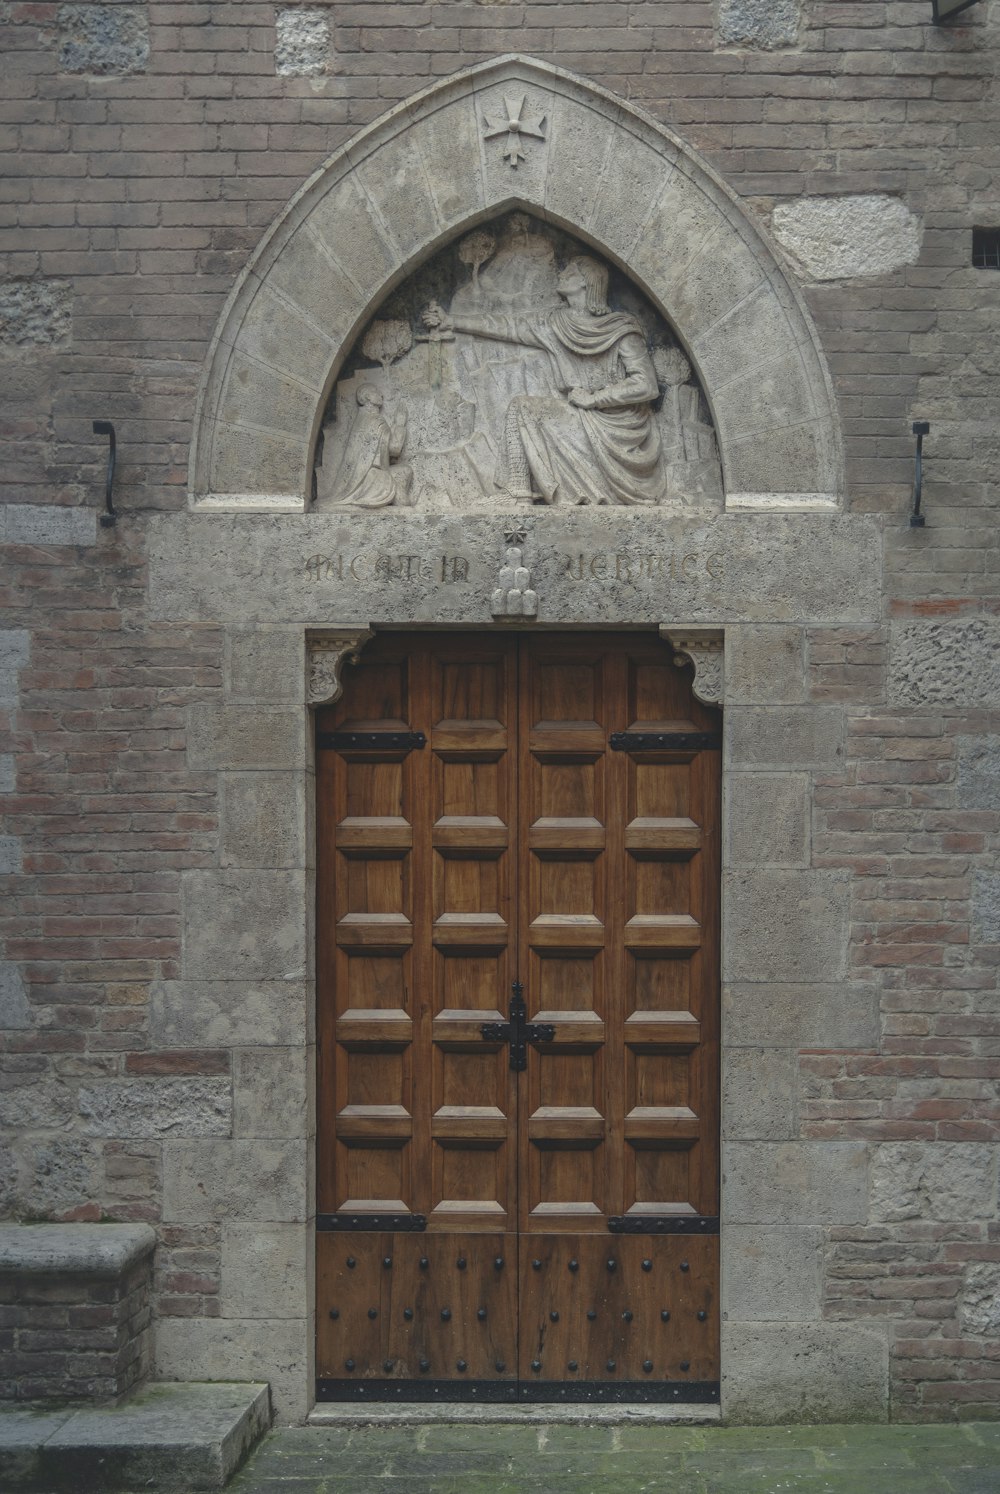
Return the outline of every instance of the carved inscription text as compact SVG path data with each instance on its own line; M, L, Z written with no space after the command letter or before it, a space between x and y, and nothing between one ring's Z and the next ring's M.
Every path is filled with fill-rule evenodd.
M722 580L723 558L718 552L706 555L669 553L628 554L621 552L580 552L562 556L562 574L575 582L593 581L630 584L671 581L682 584L696 584L706 578L716 582Z

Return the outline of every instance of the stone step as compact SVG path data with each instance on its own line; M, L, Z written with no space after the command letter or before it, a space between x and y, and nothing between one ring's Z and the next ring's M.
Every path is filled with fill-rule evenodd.
M221 1489L267 1430L271 1418L269 1388L266 1384L161 1383L149 1385L121 1406L33 1410L8 1404L0 1408L0 1489L43 1490L48 1494L70 1489L75 1494L103 1494L118 1490L192 1491Z

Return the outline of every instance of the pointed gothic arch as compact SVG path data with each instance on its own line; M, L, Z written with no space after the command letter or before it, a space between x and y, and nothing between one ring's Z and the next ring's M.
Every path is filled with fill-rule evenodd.
M196 508L302 511L308 505L314 443L330 388L359 331L379 305L415 266L470 226L515 207L524 208L587 242L630 275L670 322L691 359L711 406L720 448L728 507L837 508L843 496L843 460L834 393L816 330L791 273L733 193L689 145L634 106L560 68L511 55L470 69L422 91L375 122L334 155L305 183L267 234L227 300L210 347L196 411L190 470L191 501ZM533 114L545 116L541 134L523 139L523 158L512 168L502 138L486 138L486 119L506 118L523 94Z

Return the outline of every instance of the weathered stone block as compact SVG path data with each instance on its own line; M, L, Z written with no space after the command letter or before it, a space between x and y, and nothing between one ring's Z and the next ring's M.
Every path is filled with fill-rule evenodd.
M231 360L219 412L220 421L235 424L243 422L253 425L268 425L279 432L294 434L300 430L307 410L314 411L319 395L317 387L310 388L276 370L257 365L241 352L235 352Z
M778 1218L790 1224L857 1223L866 1221L868 1205L868 1178L867 1149L864 1143L848 1140L827 1141L729 1142L723 1144L723 1212L726 1223L771 1224Z
M105 4L68 4L61 7L58 14L60 41L60 65L65 72L99 74L130 74L145 71L149 58L149 25L146 5L131 6L109 3Z
M958 760L957 784L959 805L964 808L1000 810L1000 735L989 734L981 736L959 736L956 741Z
M727 1421L737 1423L885 1421L888 1415L888 1349L885 1335L878 1330L845 1323L752 1323L722 1324L722 1406Z
M849 886L846 876L838 872L758 869L724 874L723 976L726 981L823 982L846 975L848 938Z
M821 1314L823 1254L825 1233L821 1228L781 1225L728 1225L723 1238L722 1302L723 1317L731 1323L819 1319Z
M355 283L363 297L368 297L396 270L396 255L369 202L352 175L349 173L330 187L329 191L318 201L309 221L313 234ZM343 230L345 222L351 222L351 233L346 236Z
M303 867L305 860L305 781L301 773L256 772L243 774L229 773L221 774L221 861L223 866L246 867Z
M810 787L808 774L757 773L731 773L726 780L727 812L724 835L724 864L739 867L758 864L779 867L807 867L810 861Z
M20 839L12 835L0 835L0 875L18 874L22 868L22 848Z
M559 99L556 104L557 116L551 133L550 154L547 182L547 199L552 211L568 223L587 223L601 185L601 172L595 169L595 162L603 163L610 149L613 127L607 119L576 100Z
M303 1422L312 1404L308 1356L313 1330L308 1319L200 1319L160 1318L156 1331L156 1363L159 1380L206 1381L242 1381L250 1371L257 1380L269 1383L277 1421L287 1423Z
M299 1225L255 1223L251 1224L226 1223L223 1227L221 1300L222 1316L229 1318L303 1319L307 1314L311 1266L308 1227Z
M479 127L475 112L467 100L460 100L426 116L421 143L421 155L427 180L442 224L467 224L470 203L486 200L481 165Z
M218 707L207 703L191 707L187 749L188 764L195 768L286 768L291 764L304 761L304 712L292 712L237 706Z
M15 792L16 786L16 767L14 755L10 753L1 753L0 758L0 793L5 795Z
M838 463L832 453L834 444L829 423L814 421L783 428L761 426L757 432L746 436L729 435L726 416L720 416L717 426L717 437L728 454L727 503L738 507L751 501L758 506L780 507L782 503L836 503ZM793 612L778 612L774 620L799 619L809 615L800 608Z
M427 189L423 157L413 136L395 136L374 150L357 165L357 177L362 188L368 194L377 213L389 228L399 248L399 262L407 263L417 256L422 246L430 241L439 229L434 202Z
M191 870L182 874L182 897L184 913L184 935L183 974L190 979L294 980L303 978L307 968L305 882L302 872L232 869Z
M803 197L776 206L772 215L772 229L779 242L806 277L823 281L886 275L918 260L922 238L922 221L897 198L882 194Z
M16 1130L60 1130L72 1125L73 1098L71 1089L56 1078L30 1073L14 1073L6 1077L5 1087L0 1090L0 1127Z
M974 872L972 895L972 934L975 942L990 944L1000 944L1000 872L979 869Z
M699 336L694 342L693 351L700 375L710 389L732 380L733 369L742 366L748 376L758 367L770 364L788 352L790 328L785 308L768 283L761 286L742 302ZM746 348L753 348L752 358L746 358Z
M19 1165L11 1171L16 1177L14 1193L19 1211L23 1216L37 1219L58 1218L95 1201L99 1195L97 1147L93 1141L64 1137L53 1137L37 1142L29 1142L19 1148Z
M234 1132L240 1137L281 1138L305 1137L310 1133L310 1108L309 1100L313 1055L309 1048L247 1048L237 1051L234 1058Z
M23 1029L31 1026L31 1013L20 967L12 961L0 961L0 1029Z
M95 508L71 508L47 504L11 504L0 510L0 542L17 544L92 545L97 541L97 512Z
M233 425L218 421L214 425L210 487L214 490L245 494L266 493L270 500L284 500L283 506L293 511L304 506L304 496L309 478L307 470L308 449L298 435L287 435L269 430L256 430L246 425Z
M724 426L734 441L754 435L764 429L770 431L775 424L786 427L808 420L813 414L812 392L804 378L801 362L797 352L783 359L773 360L763 367L752 370L741 379L727 384L713 401L713 411L720 426Z
M789 984L765 982L733 984L723 988L723 1031L725 1044L785 1044L795 1048L875 1048L879 1034L879 999L877 986L845 981L835 984Z
M253 359L315 386L324 384L338 350L338 343L322 333L305 317L298 314L268 286L264 285L258 291L240 328L239 337L241 351Z
M871 1175L871 1217L874 1222L893 1222L918 1219L943 1221L991 1219L996 1215L998 1149L986 1143L904 1142L879 1145L873 1152Z
M306 1218L307 1181L305 1143L301 1141L189 1140L164 1140L164 1219L170 1222L237 1220L294 1221Z
M261 627L248 629L238 628L226 631L224 661L224 685L227 696L232 702L251 702L288 703L300 707L304 696L305 647L302 628Z
M796 627L776 626L748 626L732 625L725 632L725 664L726 674L725 697L727 707L744 704L797 704L805 699L805 673L802 630Z
M276 38L274 56L276 73L280 76L322 76L331 70L331 16L328 10L298 6L277 8L275 14Z
M723 45L769 50L796 46L802 14L802 0L717 0L717 31L719 42Z
M157 982L150 989L150 1020L152 1041L161 1046L190 1047L287 1045L300 1046L307 1038L307 995L302 981L257 982L242 980Z
M70 343L72 332L72 286L68 281L56 280L11 278L0 281L0 346L10 348L65 347Z
M728 765L734 769L757 767L830 767L841 758L843 747L844 720L842 708L835 706L804 706L779 709L736 707L726 710L725 737Z
M722 1060L722 1135L729 1140L752 1138L779 1140L793 1137L797 1131L797 1054L791 1048L725 1048Z
M0 629L0 705L9 706L16 704L18 695L18 676L21 669L28 661L30 650L30 633L25 629Z
M891 633L888 690L890 703L900 705L941 704L951 706L989 707L1000 705L1000 618L988 617L952 622L927 622L901 621L893 624Z
M121 1138L158 1138L166 1136L225 1136L230 1133L232 1121L232 1097L228 1078L196 1077L118 1080L80 1089L78 1100L79 1112L83 1119L81 1129L86 1135Z
M1000 1263L993 1261L982 1261L966 1266L959 1309L962 1331L978 1336L986 1336L993 1338L1000 1336Z

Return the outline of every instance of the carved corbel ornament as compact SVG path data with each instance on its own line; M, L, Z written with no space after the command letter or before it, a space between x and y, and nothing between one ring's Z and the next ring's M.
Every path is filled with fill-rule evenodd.
M695 676L692 687L695 698L705 705L720 707L724 704L724 631L720 628L708 624L660 624L660 635L671 649L675 665L682 666L689 662L695 666Z
M334 704L343 692L342 671L345 662L356 662L362 648L374 635L369 627L346 625L307 638L307 704L316 707Z

